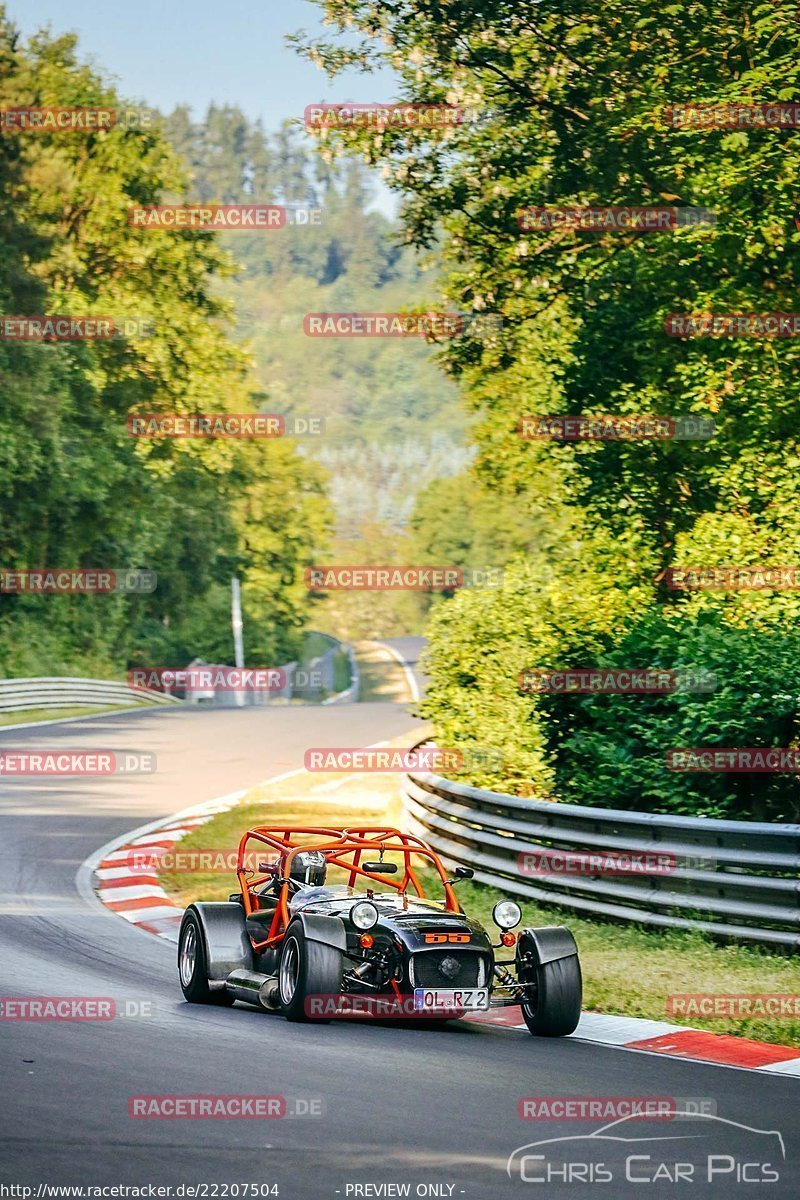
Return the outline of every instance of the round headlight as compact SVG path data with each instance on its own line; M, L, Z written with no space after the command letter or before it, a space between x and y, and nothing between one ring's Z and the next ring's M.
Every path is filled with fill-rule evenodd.
M378 911L375 905L369 901L359 901L351 908L350 913L351 919L356 928L362 931L370 930L377 923L379 916Z
M493 913L493 919L500 929L507 930L513 928L520 923L522 916L520 907L516 902L509 900L504 900L499 902L494 906Z

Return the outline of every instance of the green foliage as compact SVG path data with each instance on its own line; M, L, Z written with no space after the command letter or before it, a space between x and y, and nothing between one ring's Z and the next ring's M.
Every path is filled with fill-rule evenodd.
M635 524L656 540L664 567L671 561L675 538L703 512L745 504L757 520L765 503L757 491L763 446L774 440L786 462L796 459L797 347L794 340L667 338L663 320L669 312L792 310L797 287L796 179L800 152L792 130L712 131L666 126L664 106L682 102L769 101L795 93L800 34L789 0L759 8L757 21L742 0L725 0L709 22L707 6L695 0L670 12L623 0L603 8L558 0L461 4L447 11L416 1L396 9L366 0L330 0L322 5L334 27L362 33L373 57L389 61L401 75L405 98L463 105L480 119L422 134L413 129L327 131L325 141L385 165L390 183L404 195L406 238L421 246L441 237L449 296L462 306L499 313L505 322L497 344L464 339L443 351L450 368L463 376L484 418L476 433L480 451L523 484L530 479L510 415L532 410L539 365L558 383L558 411L714 415L720 431L713 441L554 446L551 453L580 467L581 498L616 528ZM565 205L665 204L708 207L718 212L718 225L656 233L520 232L517 215L529 205ZM313 56L335 69L338 48L314 46ZM514 394L514 371L523 368L527 394Z
M459 596L436 607L431 632L432 689L425 709L449 744L481 740L506 750L509 787L561 793L578 802L777 817L796 812L793 783L782 779L666 777L659 754L677 737L690 745L775 745L775 738L794 739L795 649L781 635L800 615L797 593L776 590L737 594L670 592L662 580L668 567L796 565L799 553L798 339L669 337L664 326L669 313L791 312L796 309L800 232L795 223L800 147L794 129L670 127L664 109L675 104L767 103L795 99L800 71L800 27L790 0L756 6L729 0L710 8L697 0L669 7L624 0L599 7L575 0L475 0L447 6L413 0L398 6L371 0L320 0L337 42L299 45L332 75L347 64L394 66L403 100L459 105L477 118L440 128L330 129L321 137L324 156L352 150L378 165L403 199L404 238L412 246L441 249L446 301L503 318L495 337L460 339L441 348L442 365L461 382L474 417L475 471L495 498L498 553L522 552L533 577L558 579L520 593L514 566L504 593ZM514 685L521 666L586 667L618 655L674 667L690 652L721 675L720 691L708 696L543 699L519 696ZM516 432L520 416L555 413L712 417L718 432L709 440L525 443ZM650 231L521 230L522 209L591 206L705 207L717 213L716 224ZM474 527L461 536L447 515L436 533L420 506L419 536L465 554L488 540L483 510L465 505ZM520 545L506 521L509 503L526 518L539 507L565 534ZM460 485L451 481L428 492L448 506Z
M293 418L324 418L325 435L303 440L303 452L327 469L338 534L364 562L366 527L376 521L394 533L405 529L417 490L432 478L457 471L467 458L462 446L466 422L453 382L441 378L430 347L420 340L311 338L304 332L303 319L308 312L389 312L410 308L436 289L436 270L424 269L414 252L399 245L396 224L374 209L374 184L366 166L354 159L328 161L315 154L310 139L287 122L277 133L267 133L234 106L212 106L198 122L183 106L164 118L164 130L186 163L192 196L207 201L281 203L308 210L308 224L289 225L278 233L227 233L219 239L238 264L234 274L219 281L216 291L235 310L237 334L252 357L258 408Z
M334 590L314 595L313 625L341 640L378 639L422 631L430 598L427 593L414 591L371 591L355 590ZM329 554L321 562L356 566L374 564L414 564L415 558L413 546L408 538L390 531L382 524L365 520L356 538L334 538Z
M596 655L591 665L605 668L655 667L670 670L696 670L698 665L718 678L713 692L677 692L661 695L573 695L542 698L551 748L558 751L556 790L564 800L585 804L707 816L797 822L800 818L800 783L792 774L733 774L674 771L666 768L666 754L671 749L701 747L785 747L793 744L799 733L800 699L800 634L767 625L759 629L730 627L715 610L692 617L684 611L674 614L650 613L631 627L609 651Z
M556 748L551 742L547 709L541 696L519 691L519 675L524 670L601 652L614 631L640 616L647 603L647 589L637 583L638 566L633 555L626 559L624 548L607 544L601 536L573 540L569 558L565 552L557 572L547 564L535 566L525 559L513 559L506 568L502 588L466 590L434 607L430 627L430 647L425 659L432 678L421 712L434 721L441 745L500 750L504 762L502 784L495 773L477 772L474 781L501 790L506 786L519 794L552 794L555 782Z
M254 410L247 358L229 337L229 309L216 292L233 265L213 234L194 231L139 231L127 225L127 208L184 192L182 165L158 128L134 130L118 127L108 131L20 133L0 141L0 204L4 214L0 296L5 314L101 315L152 322L153 334L75 343L1 343L0 473L3 507L0 551L4 568L21 569L62 566L149 567L159 578L152 595L123 597L4 597L0 613L0 672L121 673L129 661L179 663L196 655L231 659L227 590L234 571L242 576L252 662L289 658L308 605L301 574L313 548L324 541L327 519L321 473L285 443L257 444L181 441L136 442L125 430L129 412L238 412ZM0 100L4 105L119 106L115 90L76 57L75 38L38 34L26 48L0 13Z
M501 567L514 556L523 554L533 560L554 562L571 551L571 516L564 502L563 481L549 463L543 463L537 486L514 495L488 488L482 471L468 469L455 476L435 479L419 492L409 523L409 532L420 561L464 567ZM557 501L560 494L562 499L560 509Z

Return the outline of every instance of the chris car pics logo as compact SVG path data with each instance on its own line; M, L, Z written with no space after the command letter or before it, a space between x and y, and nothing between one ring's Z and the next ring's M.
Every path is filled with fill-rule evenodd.
M702 1189L710 1183L727 1190L733 1184L766 1184L780 1181L787 1153L781 1131L751 1127L707 1112L673 1112L669 1130L665 1130L662 1118L655 1117L652 1132L642 1114L632 1114L606 1124L591 1133L541 1139L513 1150L506 1165L508 1177L526 1184L635 1184L697 1184ZM629 1190L608 1193L616 1195L634 1194ZM678 1129L672 1125L672 1120L681 1121ZM708 1194L706 1189L693 1194Z

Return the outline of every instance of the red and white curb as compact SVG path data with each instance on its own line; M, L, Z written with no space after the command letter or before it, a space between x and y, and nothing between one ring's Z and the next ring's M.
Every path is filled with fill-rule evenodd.
M583 1012L578 1026L572 1037L612 1047L704 1062L721 1066L800 1076L800 1051L794 1048L652 1020ZM477 1020L517 1029L525 1029L518 1008L509 1008L473 1018Z
M157 870L144 871L130 864L137 853L151 861L164 856L183 838L218 815L232 809L247 792L242 790L184 810L172 817L151 823L123 836L101 848L83 865L82 872L89 873L93 892L104 906L136 927L176 943L184 909L174 903L160 884Z
M85 879L87 871L97 898L107 908L141 930L177 944L183 909L174 903L160 885L157 872L145 873L129 865L135 852L146 853L148 859L160 857L170 851L178 841L215 817L234 808L246 793L245 789L187 809L172 817L144 826L101 848L81 869ZM800 1052L794 1048L647 1019L583 1012L573 1038L615 1048L668 1056L722 1066L800 1077ZM510 1007L472 1016L468 1021L516 1030L526 1030L519 1007ZM269 782L301 773L293 770Z

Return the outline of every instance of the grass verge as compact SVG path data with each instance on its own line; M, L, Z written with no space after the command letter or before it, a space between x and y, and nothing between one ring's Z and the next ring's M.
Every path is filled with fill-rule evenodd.
M356 643L354 647L360 674L361 689L360 694L361 701L377 701L401 703L410 703L413 698L410 691L407 676L401 663L380 643L366 641Z
M800 963L794 958L747 946L717 944L699 933L679 931L649 931L645 928L590 920L535 902L523 902L523 925L567 924L579 944L584 977L584 1007L592 1011L669 1021L721 1033L733 1034L800 1048L800 1018L736 1017L703 1018L670 1014L666 1008L670 994L733 994L772 993L800 995ZM403 827L404 817L400 795L401 777L388 775L301 774L253 789L232 812L220 815L180 842L180 851L196 849L234 851L243 832L254 825L292 822L338 826L359 823L385 823ZM163 872L161 881L174 900L183 905L195 900L225 900L237 885L233 871L223 874ZM463 909L492 929L491 910L503 891L469 882L457 885ZM414 738L406 737L395 744L409 745Z
M47 708L26 710L4 713L0 714L0 728L7 725L24 724L45 720L61 720L67 718L79 716L90 716L100 713L113 712L111 713L135 711L144 708L157 707L153 705L137 704L129 706L77 706L72 708L60 709Z

